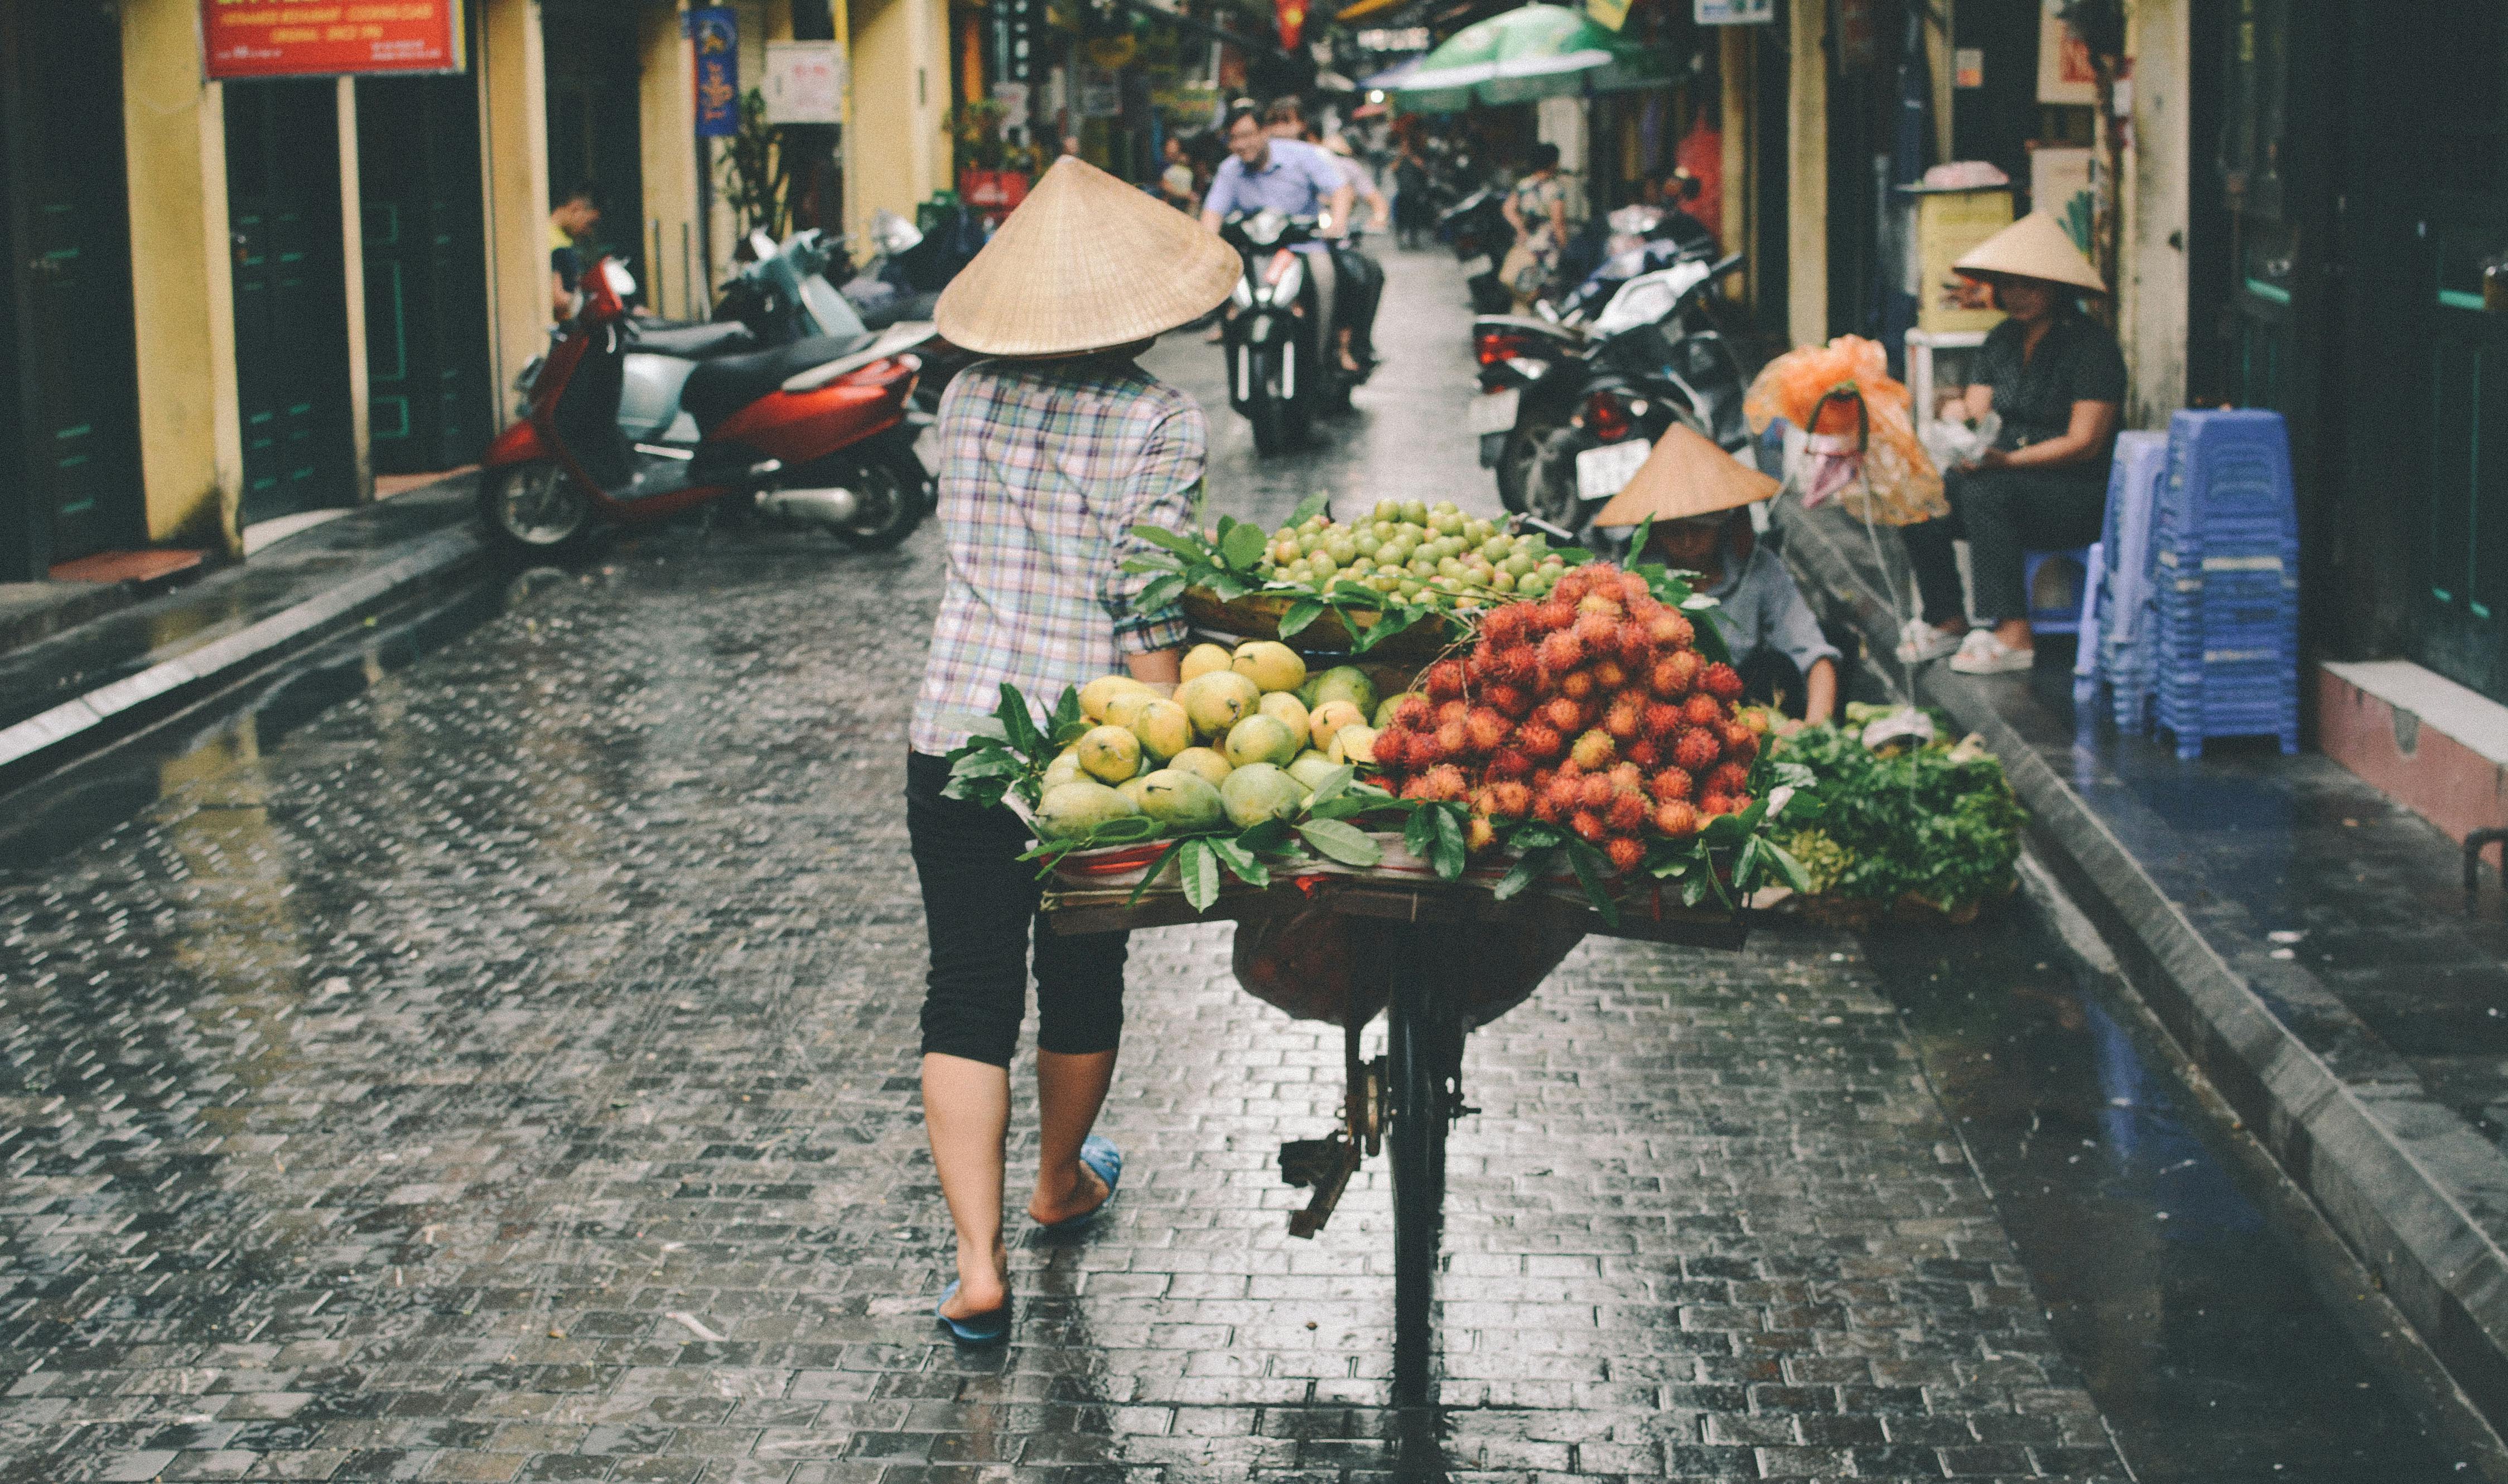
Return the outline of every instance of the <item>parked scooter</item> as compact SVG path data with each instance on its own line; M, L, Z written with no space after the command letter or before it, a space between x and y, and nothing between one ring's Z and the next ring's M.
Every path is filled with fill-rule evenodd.
M1595 318L1583 344L1524 390L1517 421L1504 447L1518 453L1526 514L1587 537L1592 515L1626 484L1658 437L1677 420L1731 451L1750 442L1742 406L1746 386L1739 365L1713 313L1711 288L1745 262L1738 253L1713 265L1693 260L1636 276L1623 285Z
M1321 416L1347 410L1351 388L1366 377L1344 372L1334 345L1335 296L1325 291L1300 245L1316 242L1313 220L1266 210L1231 216L1222 228L1222 237L1240 252L1243 266L1237 284L1221 311L1231 405L1250 420L1258 454L1270 456L1300 443Z
M856 295L839 290L836 284L858 285L867 275L855 272L839 240L809 228L792 235L780 247L762 233L752 234L750 248L754 259L726 285L717 307L716 321L735 320L749 328L760 345L784 344L818 335L849 340L868 332L885 335L894 348L913 349L924 364L909 419L919 427L932 421L949 379L975 359L940 340L931 322L939 292L887 293L866 309ZM871 234L881 252L872 264L884 263L891 252L910 250L924 240L908 223L885 211L876 214Z
M1486 185L1470 193L1439 214L1435 232L1453 250L1458 263L1468 267L1477 259L1487 259L1487 265L1467 278L1467 286L1476 313L1501 313L1513 304L1512 294L1498 279L1498 269L1516 236L1502 212L1503 192Z
M827 529L856 549L883 549L903 539L922 518L921 469L909 443L904 410L919 373L919 359L866 334L861 344L830 337L809 337L766 349L687 359L667 406L649 403L636 415L655 435L632 440L620 425L629 359L637 341L625 301L636 285L624 266L604 258L585 275L581 306L550 350L522 374L528 413L493 443L483 459L479 496L484 522L500 545L540 559L573 548L603 523L646 524L717 499L780 523ZM693 439L671 439L674 430L694 431Z

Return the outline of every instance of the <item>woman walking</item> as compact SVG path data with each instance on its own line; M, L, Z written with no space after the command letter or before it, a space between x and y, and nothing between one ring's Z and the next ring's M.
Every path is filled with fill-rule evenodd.
M1031 965L1037 985L1040 1162L1026 1213L1043 1227L1067 1229L1088 1221L1115 1196L1122 1156L1090 1132L1114 1072L1121 1028L1125 934L1056 935L1036 919L1039 893L1024 825L1011 812L945 798L946 758L997 706L1005 683L1048 706L1068 687L1120 670L1154 684L1177 680L1182 615L1131 611L1146 578L1120 570L1125 557L1151 549L1128 531L1139 523L1184 530L1202 476L1208 427L1199 404L1133 363L1159 334L1196 320L1226 300L1240 271L1236 252L1186 217L1076 158L1062 158L941 297L935 317L949 342L989 357L955 378L938 414L940 513L945 546L945 586L911 732L906 802L909 836L927 916L931 966L922 1022L924 1109L935 1161L957 1237L956 1272L935 1311L940 1323L962 1344L997 1344L1011 1333L1003 1212L1010 1079Z
M1519 236L1502 265L1501 277L1514 296L1518 313L1526 311L1555 285L1558 257L1568 236L1565 190L1558 179L1561 152L1555 144L1543 143L1533 146L1527 170L1501 204L1501 213Z

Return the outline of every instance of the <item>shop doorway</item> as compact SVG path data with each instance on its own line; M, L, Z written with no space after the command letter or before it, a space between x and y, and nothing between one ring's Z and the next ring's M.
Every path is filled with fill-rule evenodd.
M357 495L348 360L337 88L331 81L231 82L224 90L228 198L233 252L234 319L244 479L239 525L355 502Z
M637 8L575 0L543 0L542 21L546 47L546 111L550 190L555 199L588 185L603 215L591 241L583 244L585 262L604 254L626 262L645 290L645 302L658 308L662 298L653 292L642 187L642 59L639 54Z
M0 312L0 580L39 580L55 563L145 541L145 510L137 446L136 380L122 107L120 28L110 7L80 4L45 8L0 7L0 236L9 253Z
M492 432L484 216L478 175L477 97L470 76L365 78L356 85L369 399L370 458L377 474L441 471L475 461Z

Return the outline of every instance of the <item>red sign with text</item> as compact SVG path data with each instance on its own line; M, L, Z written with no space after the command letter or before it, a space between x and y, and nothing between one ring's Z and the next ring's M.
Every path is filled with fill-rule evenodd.
M216 80L301 76L461 71L464 65L459 0L201 0L206 77Z

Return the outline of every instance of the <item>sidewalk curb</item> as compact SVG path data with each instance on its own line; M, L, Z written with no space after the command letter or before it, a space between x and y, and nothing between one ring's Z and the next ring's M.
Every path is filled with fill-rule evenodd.
M197 649L97 688L0 731L0 788L15 787L73 755L119 740L187 702L315 641L403 591L467 566L482 557L486 550L476 531L459 527L423 538L396 559Z
M1866 661L1901 694L1939 707L1997 753L2031 818L2034 848L2115 952L2126 981L2370 1271L2491 1429L2508 1432L2508 1157L2427 1094L2416 1073L2301 964L2270 959L2268 945L2215 923L2209 936L2167 897L2078 792L1997 712L1979 684L1932 665L1910 676L1896 657L1895 614L1829 531L1792 509L1785 512L1786 552L1810 596L1863 635Z

